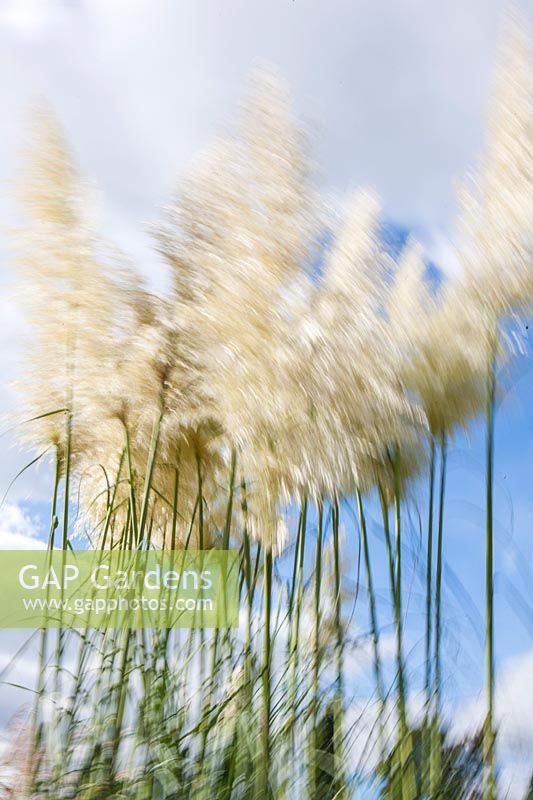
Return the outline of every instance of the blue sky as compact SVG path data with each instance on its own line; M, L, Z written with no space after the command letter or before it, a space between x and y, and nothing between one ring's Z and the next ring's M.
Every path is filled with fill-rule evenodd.
M413 230L423 243L428 261L449 272L455 268L447 238L455 208L454 182L476 163L482 141L499 27L507 3L491 0L451 0L445 4L418 0L346 0L246 1L176 3L169 0L76 0L0 0L0 91L3 112L0 121L0 211L6 226L18 220L8 185L16 175L28 112L34 100L44 97L56 111L67 132L82 169L95 183L102 231L127 252L157 287L164 281L163 270L146 232L193 154L230 120L255 65L269 63L289 81L296 109L310 128L318 168L317 181L324 192L336 198L357 185L368 185L379 192L393 239ZM502 672L501 709L507 716L510 740L522 737L533 753L533 707L527 675L533 676L533 630L520 622L524 612L517 590L532 610L533 561L530 528L533 510L533 416L529 401L533 391L533 375L524 357L516 363L521 379L513 384L498 412L496 458L497 659ZM446 507L446 659L456 678L448 686L459 720L480 718L482 647L476 621L483 608L483 425L476 424L450 444L448 496ZM16 276L4 245L0 245L0 373L0 412L9 413L15 402L11 384L24 368L21 344L25 330L15 299ZM26 473L7 498L0 527L0 548L42 535L49 481L46 467ZM0 464L0 493L30 456L7 435ZM414 620L422 584L414 583L407 628L416 643L420 630ZM507 759L516 797L527 766ZM20 639L1 634L2 660ZM386 587L386 576L376 558L377 583ZM425 510L423 486L415 493L422 515ZM529 333L522 325L521 335L527 346ZM12 696L6 707L15 710Z

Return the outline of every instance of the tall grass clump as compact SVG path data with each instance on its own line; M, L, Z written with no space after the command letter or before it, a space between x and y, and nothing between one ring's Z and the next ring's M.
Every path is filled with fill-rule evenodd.
M35 700L19 725L26 755L13 790L19 798L151 798L249 800L383 798L389 800L498 798L495 712L494 545L494 439L499 366L514 354L507 334L512 316L527 313L533 292L531 224L533 136L531 60L524 32L510 23L499 72L485 155L461 194L453 241L459 269L431 283L421 245L410 239L396 260L383 241L381 205L373 192L361 187L333 207L318 195L305 132L293 116L286 88L271 76L259 75L230 130L199 156L162 213L152 237L171 277L169 291L160 294L96 231L87 190L52 113L39 111L20 193L25 222L14 238L31 333L27 369L21 384L21 437L53 465L48 547L67 549L80 537L94 549L238 550L241 621L239 629L149 629L40 631ZM486 538L478 547L486 562L486 718L481 735L457 745L446 732L444 646L447 458L456 432L484 414L486 423ZM428 483L428 506L423 511L423 715L411 714L414 678L407 625L410 511L415 490ZM370 651L370 689L354 665Z

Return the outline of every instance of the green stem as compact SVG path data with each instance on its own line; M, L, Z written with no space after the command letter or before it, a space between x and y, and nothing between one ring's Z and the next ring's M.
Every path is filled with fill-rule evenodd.
M135 476L133 468L130 441L129 433L127 427L125 427L125 446L127 463L130 501L129 503L130 519L133 537L133 541L130 541L130 547L136 547L139 540L139 530L137 518L137 514L135 490Z
M339 798L345 796L344 783L343 756L343 738L344 699L343 670L344 641L341 614L342 593L340 559L341 559L339 529L340 517L339 504L336 498L333 503L332 510L333 551L334 561L335 596L334 611L335 639L336 685L334 711L334 734L333 739L336 781L341 788Z
M64 571L64 562L68 545L69 504L70 486L71 450L72 438L72 414L70 410L67 412L66 427L65 454L64 459L64 486L63 509L62 536L61 546L62 554L62 560L61 575ZM61 694L61 663L64 647L64 640L65 632L61 624L57 633L57 642L55 658L54 694L58 702ZM61 601L63 598L63 585L61 591ZM60 609L60 623L62 620L62 613Z
M154 422L147 465L140 516L136 534L136 547L141 547L144 537L144 531L148 513L151 488L153 479L153 475L159 440L163 411L161 410Z
M401 796L402 800L414 800L417 796L416 778L414 769L411 737L407 722L406 705L406 698L407 692L403 656L402 584L402 544L401 511L400 462L400 451L396 448L393 461L394 481L395 546L394 610L396 633L398 688L399 731L400 735L399 746Z
M432 597L433 575L433 530L436 454L435 435L430 436L429 493L427 531L426 593L425 663L425 717L422 732L422 769L423 791L432 800L435 795L432 790L433 758L434 747L433 742L433 728L430 724L430 715L432 700Z
M324 522L323 504L320 500L317 507L318 516L314 584L314 619L313 642L312 688L311 705L312 735L312 783L311 796L314 800L318 800L318 769L319 763L318 742L319 683L321 658L320 637L320 602L322 567L323 522Z
M436 715L440 717L440 708L442 684L441 646L442 630L442 590L443 544L444 503L445 497L447 453L445 433L441 433L440 442L440 454L441 462L439 496L438 526L436 568L435 607L435 681Z
M486 415L486 671L487 693L487 715L484 734L484 754L485 764L488 770L484 792L484 800L495 800L495 740L494 717L494 685L495 681L494 662L494 579L493 546L494 535L493 524L494 445L496 378L497 334L493 329L490 344L490 359L488 375Z
M119 648L120 658L118 672L118 678L114 688L114 693L116 697L116 708L112 718L110 750L110 761L106 776L113 782L116 772L117 760L121 739L126 703L128 693L129 677L126 675L130 652L129 654L132 633L131 629L127 628L122 631L122 641Z
M88 649L92 644L89 628L86 628L81 636L75 675L75 681L67 707L64 714L68 722L65 740L64 760L66 764L72 753L72 735L75 725L75 716L74 712L76 700L79 696L85 675L85 667ZM99 545L101 549L97 564L101 564L113 511L125 454L124 449L120 458L115 482L107 501L107 511L101 541Z
M433 535L434 497L435 469L435 439L432 435L431 440L430 462L429 469L429 497L428 520L427 557L426 582L426 620L425 643L425 681L426 703L426 720L427 718L431 701L431 679L432 675L431 664L432 622L432 575Z
M434 706L431 724L430 755L430 798L438 797L442 769L441 756L441 737L440 728L442 685L442 666L441 651L442 629L442 580L443 558L443 532L447 458L447 446L445 432L440 433L440 471L438 521L436 564L435 591L435 628L434 683Z
M297 686L299 639L303 585L303 575L307 519L307 499L303 500L300 514L298 544L296 567L294 600L293 607L294 611L292 621L293 622L290 640L290 678L288 696L288 705L290 717L289 727L293 738L297 715L296 700Z
M40 764L39 750L41 743L42 732L40 727L39 718L45 685L45 671L48 629L44 627L40 632L38 679L34 704L32 712L32 724L31 729L33 737L32 764L30 783L31 791L35 791L38 772ZM55 531L58 525L57 512L57 502L61 471L61 464L59 454L56 447L52 499L50 517L50 523L47 550L50 557L54 544Z
M378 486L381 509L382 513L383 527L386 546L389 571L389 576L391 588L391 596L394 604L396 593L395 585L394 560L391 538L388 506L384 490L381 486Z
M204 509L202 468L200 455L197 447L195 452L197 473L198 501L198 532L197 549L203 552L204 546ZM204 687L205 673L205 651L204 647L205 641L204 626L203 628L204 618L203 609L200 609L199 630L198 629L199 643L199 681L201 689L201 708L205 707Z
M216 628L213 634L211 656L211 664L207 696L204 701L204 707L201 714L203 721L203 730L200 762L203 763L206 749L208 735L211 727L208 718L213 706L214 688L216 686L219 664L218 649L220 629ZM225 523L222 542L222 550L227 551L229 547L233 510L234 488L236 468L236 452L234 449L231 456L229 482L228 502L227 502ZM223 611L224 617L226 612L225 603L226 598L224 593L224 609ZM224 575L222 580L225 581Z
M198 485L198 550L204 550L204 519L203 484L201 464L199 453L196 450L197 483Z
M252 585L253 577L252 562L250 540L246 528L243 533L243 565L245 585L246 605L246 629L244 658L245 662L244 671L245 669L244 681L247 697L247 709L251 710L252 694L252 631L253 609L253 589Z
M407 730L406 707L406 692L403 659L403 631L402 608L401 575L402 538L401 529L401 499L399 482L400 466L400 456L397 450L394 457L394 502L395 536L394 610L396 633L398 688L398 694L400 727L402 738Z
M269 795L269 781L271 745L270 738L271 704L271 689L270 680L271 658L271 613L272 591L272 550L265 550L263 561L264 574L263 579L264 613L263 648L262 681L262 695L263 709L261 731L261 739L262 743L261 754L262 762L260 766L260 785L259 798L266 800Z
M172 511L171 543L171 549L173 552L176 548L177 522L178 510L179 479L179 467L175 467L174 472L173 504Z
M64 497L63 517L62 538L62 550L66 550L68 542L69 503L70 485L71 444L72 442L72 416L70 410L67 414L66 446L65 451L65 474Z
M373 667L379 702L379 714L378 719L380 752L382 760L385 755L384 718L385 706L385 694L379 649L379 630L370 556L366 520L362 500L361 492L357 489L356 494L366 574L368 590L370 615L373 649Z

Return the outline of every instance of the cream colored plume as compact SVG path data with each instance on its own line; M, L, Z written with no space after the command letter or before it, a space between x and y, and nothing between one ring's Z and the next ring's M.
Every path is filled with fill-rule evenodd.
M456 426L464 426L483 409L486 395L488 352L485 317L477 305L460 287L452 285L445 290L438 306L428 321L427 336L421 343L409 367L407 380L420 397L432 434L451 433Z
M402 482L416 475L423 460L425 432L448 433L478 412L485 399L488 321L528 304L533 290L531 259L532 141L531 65L524 37L515 25L505 47L485 157L470 190L464 192L455 242L462 271L436 291L428 285L422 249L414 240L407 244L391 284L380 231L380 205L371 191L355 191L340 214L326 216L313 190L304 132L293 118L284 85L270 76L259 76L235 124L199 158L181 185L156 232L157 245L172 271L172 290L166 298L153 294L119 255L112 255L96 234L86 214L87 195L51 115L39 117L39 144L32 151L28 178L22 192L28 221L18 240L18 257L30 280L34 349L26 386L26 417L68 407L73 416L74 463L87 532L100 531L107 517L109 541L131 542L132 508L146 511L145 539L167 547L174 532L177 544L217 546L224 528L233 453L246 495L246 515L236 512L242 502L235 501L232 521L277 554L283 550L286 533L280 514L291 500L336 498L381 484L389 497L394 482L393 453L398 453ZM39 420L29 431L34 445L64 448L63 414ZM152 485L146 503L142 499L150 476ZM320 276L308 274L319 260Z
M25 297L31 316L31 367L23 383L24 419L67 408L72 414L72 468L80 486L75 490L81 501L80 525L96 543L116 484L116 491L107 542L122 540L129 511L131 482L140 512L155 426L161 418L154 472L154 489L150 495L147 521L154 544L168 540L176 469L180 471L180 492L176 534L178 543L190 533L193 545L197 538L197 522L190 525L198 495L198 468L203 475L203 504L211 510L215 481L210 443L219 433L212 421L204 431L199 424L205 417L193 362L181 344L169 302L149 293L135 273L99 239L87 215L88 201L83 183L74 167L59 127L50 113L40 112L35 121L35 140L21 192L27 223L16 235L17 258L28 284ZM65 412L22 426L36 447L56 446L61 461L65 450ZM124 454L127 435L131 450L131 476ZM205 511L205 542L209 541L210 516Z
M438 289L431 290L426 277L426 268L421 247L412 240L406 245L400 259L394 282L387 296L387 313L393 336L400 346L400 369L405 386L421 401L432 435L450 434L456 426L465 424L482 409L485 397L487 350L483 321L478 305L460 282L448 282Z
M333 243L325 256L323 279L316 287L307 315L301 321L289 373L291 383L290 422L284 434L288 471L301 494L309 494L318 499L325 496L333 497L352 492L355 486L365 490L372 486L381 467L388 462L388 451L397 442L418 441L417 429L423 415L407 399L398 368L398 349L380 307L383 302L383 255L379 235L379 206L375 197L366 191L354 194L334 235Z
M27 419L60 409L69 409L74 415L75 429L73 455L76 459L86 446L91 434L80 402L87 388L101 380L101 371L95 355L100 354L105 369L106 336L112 321L112 305L103 267L99 244L92 231L86 211L86 190L73 165L58 124L49 112L39 111L34 120L34 142L29 154L27 169L20 190L26 222L16 235L14 243L18 265L22 272L24 292L21 298L27 309L30 328L30 368L22 383L23 416ZM61 458L64 447L65 417L63 413L46 417L22 428L36 447L57 446Z
M408 361L417 350L428 334L428 326L431 313L435 310L436 302L430 291L426 278L426 266L421 245L412 238L407 243L401 254L393 283L386 296L387 315L393 330L393 336L398 343L404 360Z
M277 508L282 484L277 455L286 405L286 343L290 322L286 292L298 278L312 243L312 194L308 182L308 168L300 133L288 109L284 88L272 78L264 76L257 80L237 126L227 138L214 144L196 165L168 211L158 235L160 249L171 266L175 280L174 315L177 330L190 360L197 366L204 411L217 421L229 446L238 450L238 461L253 478L253 506L262 509L266 518L249 527L270 546L278 536Z
M489 135L479 171L460 194L461 210L457 238L458 255L464 271L464 277L468 290L477 296L478 302L498 316L530 305L533 292L533 238L531 222L531 210L533 206L533 63L530 43L527 37L527 23L519 18L508 20L496 75L496 83L489 122Z

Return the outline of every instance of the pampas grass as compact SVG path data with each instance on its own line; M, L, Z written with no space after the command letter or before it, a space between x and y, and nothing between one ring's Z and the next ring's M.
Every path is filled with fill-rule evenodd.
M315 190L306 136L291 111L285 86L270 76L259 77L231 129L199 158L163 213L153 238L172 275L172 287L164 298L147 288L131 266L98 236L86 212L86 190L51 113L41 112L21 196L27 222L16 238L17 258L30 290L32 343L22 395L25 441L55 456L49 546L67 547L80 534L95 548L238 549L243 623L239 631L173 630L59 632L55 649L42 632L36 700L27 731L34 756L19 797L272 799L294 797L327 800L352 797L372 784L372 796L400 800L448 798L443 758L449 758L442 720L442 576L445 545L446 453L455 431L485 412L487 427L486 564L488 713L485 728L485 800L497 798L494 707L493 526L494 416L498 365L506 350L499 332L505 316L527 310L533 293L530 225L533 139L530 58L524 36L517 26L508 31L485 156L470 188L462 192L455 242L461 271L436 288L428 282L422 248L412 240L393 264L380 237L381 206L372 191L356 190L342 208L328 209ZM412 487L429 466L425 575L425 719L419 732L409 720L409 663L404 634L405 521ZM356 651L347 614L357 599L359 574L347 574L347 551L356 551L347 509L355 498L369 609L371 658L378 712L364 749L370 762L359 771L348 743L358 735L347 723L353 682L347 665ZM395 674L390 681L383 661L373 547L366 510L377 502L382 510L381 535L394 628ZM77 667L72 679L65 661L75 651Z

